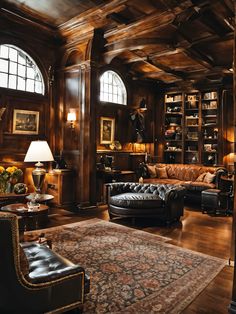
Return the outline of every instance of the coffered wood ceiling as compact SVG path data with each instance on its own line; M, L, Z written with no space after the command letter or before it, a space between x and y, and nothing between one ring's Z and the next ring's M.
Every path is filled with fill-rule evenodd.
M1 13L13 12L52 30L64 37L68 45L72 42L78 41L93 33L93 29L100 29L104 34L104 62L108 64L114 60L120 60L127 65L128 71L134 78L151 79L169 84L206 83L219 83L232 77L233 47L235 22L234 13L234 0L144 0L56 0L2 0Z

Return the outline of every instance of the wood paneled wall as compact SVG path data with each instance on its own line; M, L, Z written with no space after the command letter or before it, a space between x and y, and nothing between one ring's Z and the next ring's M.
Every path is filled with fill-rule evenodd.
M19 16L12 16L9 12L0 11L0 44L9 44L17 46L31 56L37 64L43 76L45 87L45 95L42 95L8 89L0 88L0 108L5 107L6 109L0 122L0 162L22 162L21 167L26 168L28 164L23 163L24 157L29 145L32 140L43 139L47 140L54 151L54 115L55 106L53 93L53 72L55 60L56 46L55 34L53 30L46 28L41 28ZM13 134L13 115L14 109L39 111L39 133L36 135Z

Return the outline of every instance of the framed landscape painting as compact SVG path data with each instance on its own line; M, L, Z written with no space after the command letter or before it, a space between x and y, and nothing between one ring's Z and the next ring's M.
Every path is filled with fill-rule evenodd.
M111 144L114 140L115 123L115 119L114 118L102 117L100 119L100 143L103 144Z
M37 111L22 110L14 109L13 116L13 133L16 134L38 134L39 130L39 112Z

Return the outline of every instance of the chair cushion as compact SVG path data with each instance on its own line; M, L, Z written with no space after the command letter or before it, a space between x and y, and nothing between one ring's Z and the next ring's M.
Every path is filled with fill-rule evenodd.
M111 197L110 200L110 204L114 205L115 206L129 208L141 208L139 209L152 208L161 207L163 204L163 202L159 196L154 194L148 193L123 193Z

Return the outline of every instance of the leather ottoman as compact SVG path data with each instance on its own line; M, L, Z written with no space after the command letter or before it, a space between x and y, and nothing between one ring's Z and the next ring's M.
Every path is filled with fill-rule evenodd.
M202 212L205 213L215 213L220 210L220 196L221 190L217 189L208 189L201 192L201 204Z

